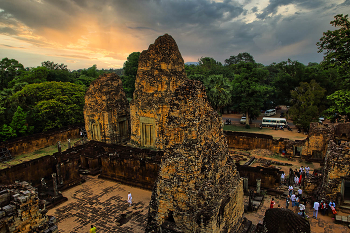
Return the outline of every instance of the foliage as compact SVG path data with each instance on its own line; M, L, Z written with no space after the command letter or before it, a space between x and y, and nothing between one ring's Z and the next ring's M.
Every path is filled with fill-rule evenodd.
M128 56L127 60L124 64L123 68L124 70L124 74L121 79L122 79L123 87L126 94L127 98L131 98L133 97L133 93L135 89L135 83L138 67L138 61L140 56L140 52L133 52Z
M323 36L317 44L318 48L319 48L318 52L320 53L324 52L324 58L323 65L328 68L336 68L341 75L344 83L349 89L350 85L350 74L349 70L350 66L350 22L347 15L343 16L343 14L339 14L334 17L336 19L330 22L331 26L339 27L339 29L333 31L327 30L329 31L323 33Z
M15 77L16 76L20 74L24 69L23 65L16 60L14 59L3 58L0 63L0 90L2 90L8 87L8 83L14 79Z
M319 85L314 79L309 83L301 82L299 87L291 91L292 100L293 106L290 108L289 113L292 118L294 123L300 125L306 132L309 128L310 122L316 121L317 122L321 112L320 109L326 90Z
M17 136L22 136L26 135L32 131L34 127L32 127L28 126L26 118L27 118L27 115L20 106L18 106L16 112L15 112L11 122L10 126L15 132Z
M223 75L210 75L204 79L204 86L206 87L208 99L212 106L219 111L221 108L231 103L231 92L232 86L228 79L223 77Z
M346 90L339 90L328 96L327 97L327 98L331 103L330 107L325 111L328 115L333 117L338 115L343 116L345 116L347 121L350 119L350 91Z
M240 62L240 63L232 66L236 66L236 74L234 79L232 83L233 85L233 102L236 108L245 113L247 118L246 124L249 124L249 117L254 117L259 115L264 103L268 98L273 89L273 88L265 84L265 81L268 77L268 70L261 68L256 68L256 65L253 63L248 63Z
M24 111L28 112L28 123L35 126L35 131L38 132L45 131L54 128L58 128L64 126L83 123L83 115L84 97L86 88L83 86L66 82L44 82L46 83L34 84L30 84L26 86L20 91L16 93L10 98L13 104L21 106Z
M225 60L225 65L228 65L237 64L241 62L250 63L255 63L253 56L246 52L242 53L240 53L236 56L230 56L230 58Z
M15 132L11 127L6 124L4 124L0 129L0 141L5 141L9 139L13 138L17 136Z

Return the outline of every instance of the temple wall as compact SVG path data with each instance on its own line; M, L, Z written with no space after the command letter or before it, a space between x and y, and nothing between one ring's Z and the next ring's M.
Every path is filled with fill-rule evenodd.
M9 150L12 156L14 156L32 152L49 146L56 145L58 141L64 142L70 139L79 138L79 127L70 127L66 128L59 129L37 134L24 137L18 138L0 143L0 148L7 147Z
M242 165L243 166L237 166L237 170L239 171L241 177L247 177L248 179L248 185L251 186L256 187L256 181L257 179L261 179L261 188L269 189L270 188L274 188L280 185L280 174L281 176L279 169L273 168L254 167Z

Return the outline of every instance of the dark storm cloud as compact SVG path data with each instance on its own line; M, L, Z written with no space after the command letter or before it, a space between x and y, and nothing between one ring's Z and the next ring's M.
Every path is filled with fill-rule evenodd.
M270 0L269 5L265 8L263 9L263 13L257 14L256 14L258 19L265 19L269 14L274 15L277 13L278 9L278 7L283 6L289 5L290 4L294 4L304 9L314 9L324 5L328 3L324 0Z

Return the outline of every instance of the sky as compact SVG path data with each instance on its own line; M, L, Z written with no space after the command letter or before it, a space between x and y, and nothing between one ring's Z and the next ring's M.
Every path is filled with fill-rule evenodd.
M254 57L256 61L265 65L277 62L285 61L289 58L307 64L311 62L321 62L324 56L318 53L316 44L322 36L323 32L337 29L329 24L337 14L346 14L350 12L350 0L0 0L0 59L6 57L17 60L26 67L39 67L43 61L52 61L59 64L64 63L71 70L86 68L96 64L98 69L122 68L129 54L133 52L141 52L154 42L156 38L167 33L173 37L177 43L185 62L197 62L200 57L211 57L224 64L225 59L243 52L248 52Z

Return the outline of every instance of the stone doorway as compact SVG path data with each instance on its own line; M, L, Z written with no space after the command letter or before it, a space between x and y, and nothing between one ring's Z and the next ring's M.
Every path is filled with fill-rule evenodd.
M142 124L142 132L143 146L149 147L150 146L154 146L154 136L153 138L154 132L154 128L152 124Z
M344 203L345 201L350 202L350 180L343 180L343 185L342 189L343 193L342 192Z

